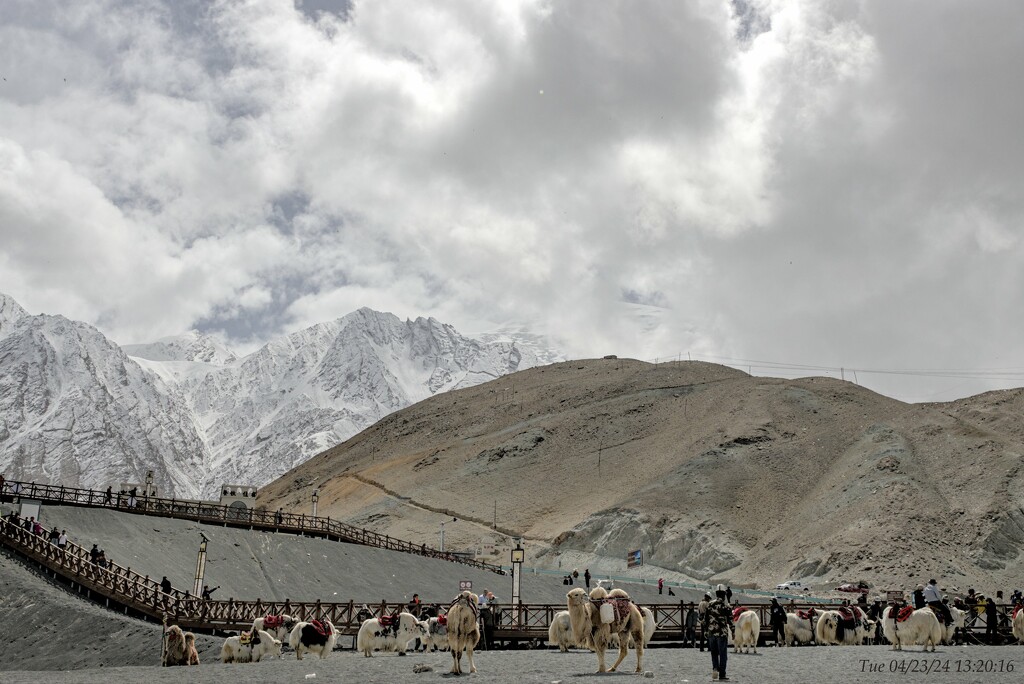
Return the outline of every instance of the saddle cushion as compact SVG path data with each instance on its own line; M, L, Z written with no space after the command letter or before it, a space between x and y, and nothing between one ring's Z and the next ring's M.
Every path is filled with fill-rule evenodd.
M316 631L320 635L325 637L329 637L333 633L329 623L318 621L320 620L313 620L309 623Z
M896 622L903 622L907 620L914 612L914 608L911 606L905 606L900 608L896 617Z
M745 608L741 606L738 606L733 609L732 614L732 618L733 622L737 622L740 616L745 610Z

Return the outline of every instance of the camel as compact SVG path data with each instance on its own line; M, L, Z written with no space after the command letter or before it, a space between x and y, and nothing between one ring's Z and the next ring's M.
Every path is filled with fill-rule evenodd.
M598 658L598 673L614 672L627 655L630 637L635 645L637 656L636 673L643 672L642 662L645 640L643 617L639 609L630 599L627 593L620 589L614 589L610 592L599 586L591 590L589 596L583 588L572 589L567 595L567 604L575 641L594 651ZM619 637L619 657L611 668L605 668L605 654L613 633Z
M480 637L478 621L478 596L467 590L460 593L452 603L447 613L447 637L453 659L453 664L450 674L462 675L461 658L465 650L471 674L477 672L473 659L473 651Z

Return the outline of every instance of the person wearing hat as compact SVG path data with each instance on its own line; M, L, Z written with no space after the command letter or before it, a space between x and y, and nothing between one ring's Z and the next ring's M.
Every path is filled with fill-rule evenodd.
M927 604L936 615L940 617L945 625L951 625L953 622L952 614L947 605L942 602L942 596L937 586L937 582L934 578L929 580L928 585L923 588L923 595Z
M723 681L729 681L727 673L728 641L730 634L735 638L735 629L733 625L731 612L727 597L727 591L725 585L719 584L715 589L716 598L710 602L704 617L704 632L707 637L708 645L712 661L712 680Z
M702 627L702 637L700 641L700 651L703 652L706 639L706 635L703 631L703 626L705 623L705 616L711 600L711 595L708 593L704 593L703 598L698 605L697 610L698 618Z

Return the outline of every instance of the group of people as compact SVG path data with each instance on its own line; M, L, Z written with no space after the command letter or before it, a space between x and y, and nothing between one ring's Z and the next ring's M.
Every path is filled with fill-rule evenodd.
M952 606L966 612L965 628L973 628L978 625L979 620L984 619L984 642L991 644L1000 643L999 628L1009 626L1009 618L998 610L998 606L1007 604L1024 607L1024 594L1018 589L1014 590L1007 602L1003 590L998 590L990 597L970 587L964 597L953 597ZM941 594L934 579L930 579L927 585L918 585L912 594L913 605L916 610L927 606L938 612L949 624L952 620L949 597ZM954 638L958 641L962 641L964 635L958 633Z
M563 585L574 585L576 580L578 580L580 576L579 570L574 568L573 572L563 576ZM590 588L591 574L588 567L586 568L583 575L586 588Z
M112 561L107 557L104 550L98 548L97 544L94 543L89 553L91 562L103 568L113 567Z
M9 522L14 525L19 525L25 530L38 536L42 536L47 535L48 541L62 549L66 548L68 541L66 530L62 529L60 530L55 526L47 533L43 525L31 515L28 519L18 521L19 517L15 511L11 511L7 517Z

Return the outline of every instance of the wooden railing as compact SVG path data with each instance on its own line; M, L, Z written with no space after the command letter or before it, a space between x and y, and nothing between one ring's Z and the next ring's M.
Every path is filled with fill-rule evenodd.
M104 601L133 614L160 622L166 617L167 621L195 631L216 632L246 629L256 618L271 614L288 614L301 620L328 618L342 635L355 636L361 623L356 616L365 604L375 617L404 610L406 604L398 602L349 602L340 603L246 600L205 600L176 589L164 593L157 581L116 564L101 565L93 562L87 549L70 542L62 549L42 535L37 535L23 528L24 521L13 515L0 519L0 543L40 565L75 588L86 591L90 599ZM565 604L535 604L521 603L517 606L501 604L496 611L495 639L499 641L546 640L548 628L555 614L565 609ZM687 613L696 610L696 604L682 602L675 604L648 604L655 617L657 628L653 639L657 642L681 642L690 640L685 631ZM999 604L997 618L1000 643L1007 641L1011 633L1010 620L1012 606ZM768 618L769 606L764 604L744 605L758 612L762 627L762 638L771 634ZM967 626L966 636L967 642L980 642L979 633L984 632L984 619L980 618L976 624ZM838 606L787 603L784 608L825 610ZM698 624L694 635L699 640L701 631Z
M394 538L324 517L269 511L264 509L232 507L216 503L142 496L135 497L115 492L108 493L95 490L17 481L6 481L0 488L0 496L34 499L64 505L103 508L138 514L183 519L220 525L311 536L431 557L472 566L502 575L507 574L500 566L440 550L429 546Z

